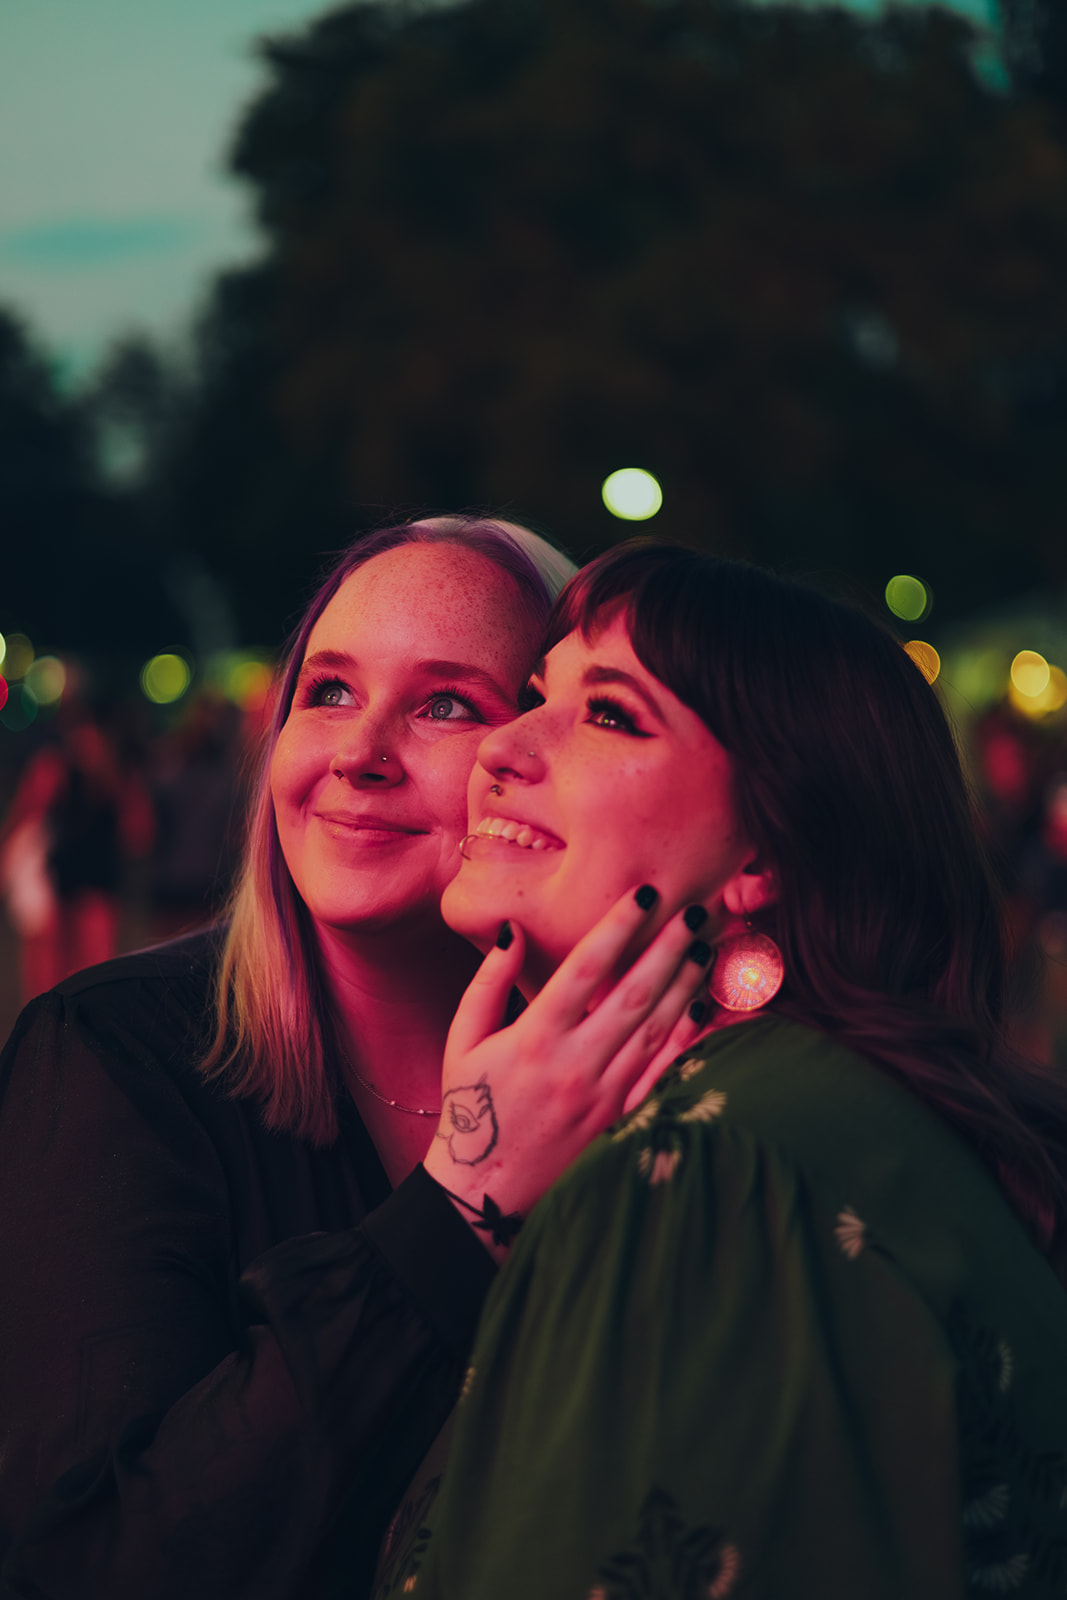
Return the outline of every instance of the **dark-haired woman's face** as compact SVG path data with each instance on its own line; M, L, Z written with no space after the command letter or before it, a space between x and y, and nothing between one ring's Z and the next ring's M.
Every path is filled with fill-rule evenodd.
M648 882L660 890L662 910L695 900L721 912L724 889L755 856L737 821L731 761L701 719L643 667L633 650L624 620L619 618L591 641L573 632L552 649L531 687L543 700L532 710L482 739L470 785L468 858L444 896L443 911L450 925L484 947L494 939L503 918L515 919L524 929L530 951L524 985L536 990L580 938L626 890Z

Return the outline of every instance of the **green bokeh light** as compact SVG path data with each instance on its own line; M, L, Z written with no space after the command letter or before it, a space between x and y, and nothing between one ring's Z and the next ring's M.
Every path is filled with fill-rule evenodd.
M141 674L141 686L147 698L155 704L164 705L173 703L181 698L188 688L191 681L191 668L182 656L172 653L162 653L150 659L143 668Z
M602 498L607 509L615 516L624 520L639 521L648 520L660 510L663 498L660 485L653 475L640 468L624 468L611 473L602 485Z
M909 575L896 575L886 584L885 599L889 610L900 619L911 622L918 621L925 617L930 610L932 598L926 585L916 577Z

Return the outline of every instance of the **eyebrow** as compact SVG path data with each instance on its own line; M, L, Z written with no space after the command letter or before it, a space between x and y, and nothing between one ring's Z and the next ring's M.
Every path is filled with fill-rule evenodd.
M513 703L514 697L487 672L469 663L435 659L423 659L411 663L415 672L438 677L457 679L476 684L491 692L509 704ZM300 677L309 671L328 670L350 671L358 666L356 658L344 652L328 649L322 649L305 658L300 670Z
M655 699L633 675L621 669L604 666L592 665L585 670L582 677L583 686L614 683L626 686L640 698L659 722L665 726L667 720L662 709Z

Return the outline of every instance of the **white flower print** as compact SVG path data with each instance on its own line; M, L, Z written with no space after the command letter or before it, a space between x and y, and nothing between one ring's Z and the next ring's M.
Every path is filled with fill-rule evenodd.
M1004 1561L971 1568L967 1575L971 1587L988 1590L992 1594L1008 1594L1020 1588L1028 1573L1029 1559L1025 1552L1019 1552Z
M1000 1340L997 1344L997 1353L1000 1363L1000 1371L998 1377L998 1386L1002 1394L1006 1393L1011 1386L1013 1379L1014 1362L1012 1352L1006 1341Z
M723 1600L731 1593L739 1577L741 1563L739 1550L734 1544L727 1544L722 1548L720 1570L717 1576L707 1589L707 1600Z
M678 1120L683 1123L692 1122L710 1122L716 1119L724 1110L727 1098L725 1092L712 1089L708 1091L693 1105L679 1114Z
M642 1175L648 1176L650 1187L668 1182L673 1176L681 1160L681 1151L676 1148L653 1150L651 1146L647 1146L641 1150L638 1159L638 1168Z
M647 1129L655 1120L660 1110L660 1102L654 1098L648 1100L639 1107L612 1132L611 1137L615 1142Z
M962 1518L964 1527L969 1530L988 1530L1004 1519L1010 1503L1011 1495L1007 1484L1002 1483L993 1486L985 1493L972 1499L965 1505Z
M851 1207L846 1206L838 1215L834 1231L839 1246L848 1259L855 1260L866 1246L866 1225L856 1214Z

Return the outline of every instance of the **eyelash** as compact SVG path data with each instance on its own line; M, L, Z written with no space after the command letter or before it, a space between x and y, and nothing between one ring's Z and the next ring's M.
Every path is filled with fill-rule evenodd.
M439 699L450 699L457 702L466 708L472 715L473 720L483 723L487 720L477 707L467 695L454 686L443 686L432 693L425 702L425 707L429 707L433 702ZM435 719L431 717L427 720L454 720L452 719Z
M520 714L524 714L543 704L546 697L530 684L526 684L519 691L517 698L517 704Z
M428 696L418 714L428 720L447 721L464 719L441 718L437 719L430 717L427 710L436 700L450 699L463 706L477 722L484 723L486 719L468 696L455 686L445 685ZM336 688L346 691L349 686L335 676L323 675L308 682L303 692L303 704L308 707L316 707L325 705L324 695L326 690Z
M333 688L345 689L348 687L339 678L326 675L322 675L307 682L302 690L302 702L306 707L320 706L324 704L323 696L326 689Z
M627 735L645 738L650 737L637 724L631 715L621 703L609 697L595 697L587 700L587 708L590 714L587 719L592 725L604 728L608 731L619 731ZM600 715L604 715L613 719L616 725L614 728L605 722L596 722L595 718Z

